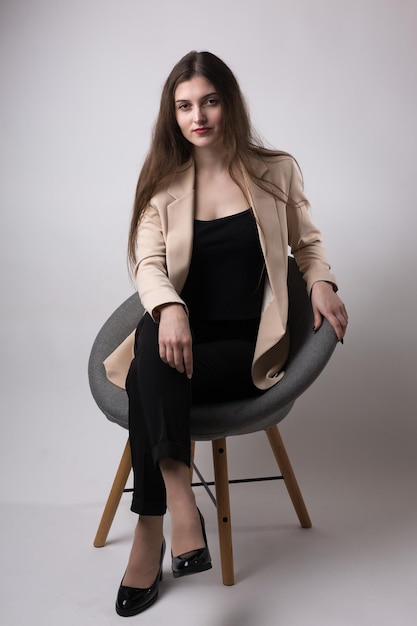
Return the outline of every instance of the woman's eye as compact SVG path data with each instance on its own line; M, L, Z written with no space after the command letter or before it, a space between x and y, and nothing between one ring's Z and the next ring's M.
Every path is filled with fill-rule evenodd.
M214 98L210 98L205 102L210 106L214 106L218 104L218 99Z
M187 110L189 108L189 104L187 103L182 103L184 104L180 104L178 107L179 110Z

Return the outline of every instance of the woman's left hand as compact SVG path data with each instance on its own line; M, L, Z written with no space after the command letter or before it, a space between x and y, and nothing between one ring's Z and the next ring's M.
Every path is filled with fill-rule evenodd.
M326 318L333 328L339 341L342 340L346 332L348 321L348 315L344 304L334 290L332 284L324 281L318 281L313 284L311 295L311 300L314 318L314 331L318 330L322 324L323 317Z

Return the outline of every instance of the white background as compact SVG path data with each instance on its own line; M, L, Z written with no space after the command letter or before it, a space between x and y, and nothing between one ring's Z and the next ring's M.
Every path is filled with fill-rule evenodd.
M126 268L126 240L137 175L148 146L163 83L173 64L190 49L209 50L220 56L234 71L247 98L255 126L270 145L292 152L302 167L313 216L324 235L327 251L350 316L349 334L316 384L300 399L282 427L292 457L303 477L315 472L351 491L350 471L372 491L372 478L382 474L400 489L402 480L416 473L416 355L417 340L416 263L417 5L413 0L280 0L188 2L124 0L2 0L0 7L1 110L0 115L1 186L1 431L0 452L1 498L3 502L70 504L104 500L127 434L104 418L89 395L87 364L91 345L104 320L132 291ZM231 473L269 472L272 466L262 434L231 441ZM202 466L210 464L210 446L199 443ZM381 491L381 513L390 499ZM411 506L410 493L404 494L404 511Z

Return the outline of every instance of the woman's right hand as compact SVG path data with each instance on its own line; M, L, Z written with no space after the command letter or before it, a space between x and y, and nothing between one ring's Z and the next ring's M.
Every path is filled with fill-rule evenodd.
M192 338L187 314L183 306L177 303L172 303L159 308L159 351L162 361L181 373L185 372L188 378L192 378L193 369Z

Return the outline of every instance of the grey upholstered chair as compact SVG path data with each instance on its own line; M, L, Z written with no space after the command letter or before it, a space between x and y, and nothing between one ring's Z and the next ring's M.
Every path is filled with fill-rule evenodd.
M285 369L285 376L279 383L259 397L233 402L193 406L191 418L191 441L212 441L216 496L223 584L234 585L234 577L226 441L226 437L265 430L286 486L302 527L311 528L311 522L278 429L277 425L290 411L296 399L314 382L329 360L338 341L333 330L326 320L318 332L314 333L312 312L304 281L293 258L289 258L289 270L288 274L290 353ZM106 377L103 362L137 325L144 310L137 295L133 294L107 320L98 334L92 348L89 363L89 381L92 394L98 406L109 420L127 429L128 425L128 402L126 392L108 381ZM94 541L96 547L104 546L131 469L130 445L128 440Z

